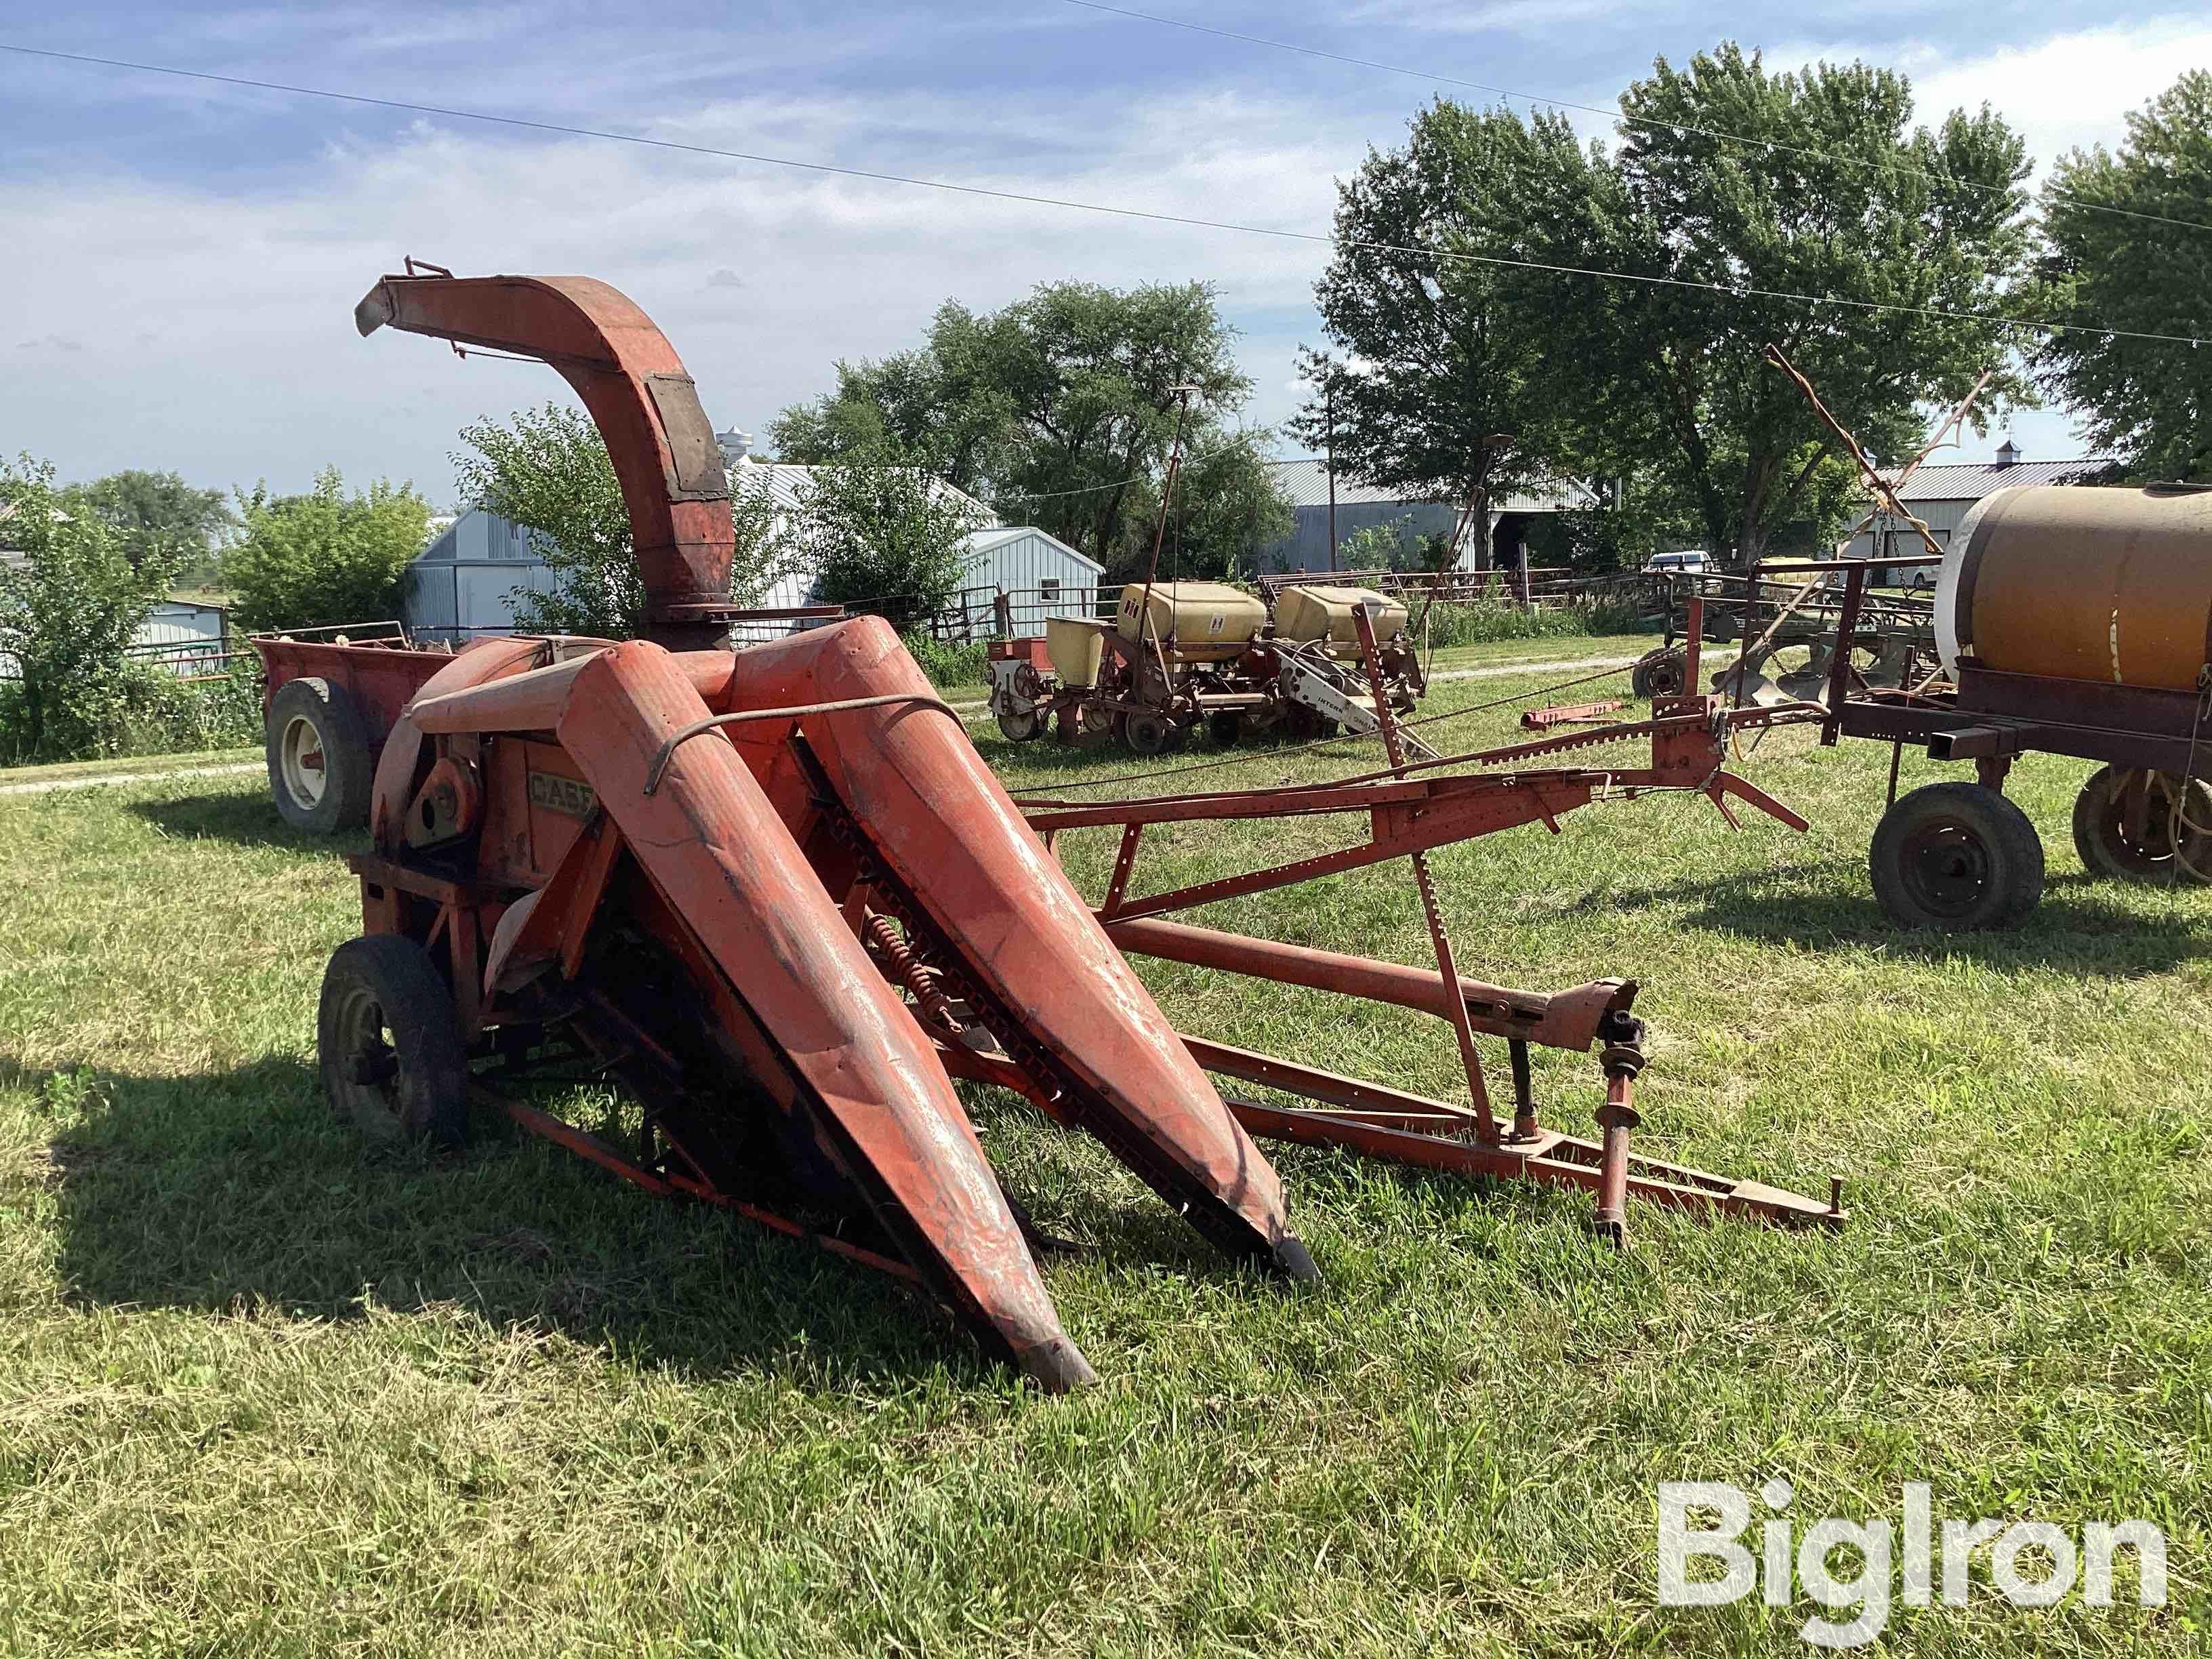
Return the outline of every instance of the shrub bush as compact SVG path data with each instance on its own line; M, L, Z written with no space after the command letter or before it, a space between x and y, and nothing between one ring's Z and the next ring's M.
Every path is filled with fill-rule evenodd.
M906 649L933 683L948 688L988 684L987 645L981 641L962 644L936 641L927 634L917 631L901 635Z
M234 592L233 621L244 632L279 631L385 620L398 616L404 572L428 541L428 506L410 487L378 479L367 492L347 492L337 468L325 468L307 495L271 496L264 485L238 497L245 533L222 555L223 577Z
M257 744L263 735L259 670L249 660L240 660L237 672L227 679L185 681L167 670L143 664L120 664L111 672L88 678L71 688L67 714L73 742L66 759L173 754ZM0 767L33 764L58 758L51 747L39 744L21 683L0 680Z
M1588 602L1528 610L1516 604L1482 601L1466 603L1440 602L1431 607L1427 623L1429 642L1437 648L1497 641L1639 632L1645 627L1633 606L1619 601Z

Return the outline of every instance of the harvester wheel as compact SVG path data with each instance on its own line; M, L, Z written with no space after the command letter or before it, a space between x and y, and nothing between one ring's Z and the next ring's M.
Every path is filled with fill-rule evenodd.
M1206 726L1208 735L1214 746L1225 749L1236 746L1242 739L1245 728L1245 718L1239 710L1220 710L1207 716Z
M299 678L284 683L271 697L265 721L265 755L272 795L281 817L295 830L328 836L367 823L374 766L366 729L352 697L344 687L318 678Z
M1683 695L1687 678L1687 653L1680 647L1664 648L1647 653L1635 664L1632 672L1632 691L1637 698L1645 700L1668 698Z
M1871 841L1869 861L1873 890L1884 912L1899 926L1962 932L2015 927L2033 909L2043 891L2045 872L2044 851L2033 823L2021 809L1997 791L1976 783L1949 781L1924 786L1899 798L1884 814Z
M467 1055L450 990L423 948L402 935L380 934L351 939L333 953L324 978L318 1021L319 1069L332 1108L374 1142L416 1140L455 1146L464 1139L468 1085Z
M2085 867L2093 876L2143 882L2212 882L2212 783L2193 779L2185 797L2179 777L2162 771L2142 772L2106 765L2091 775L2078 794L2072 817L2073 842ZM2144 792L2139 816L2140 834L2130 830L2130 792L2139 784ZM2182 858L2175 859L2177 835Z
M1046 726L1046 716L1042 710L1033 708L1026 714L1001 713L996 716L997 725L1003 736L1010 741L1019 744L1030 741L1042 735Z

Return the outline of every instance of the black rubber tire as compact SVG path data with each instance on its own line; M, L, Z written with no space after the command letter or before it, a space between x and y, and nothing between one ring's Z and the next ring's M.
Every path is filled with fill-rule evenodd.
M2154 798L2145 843L2139 847L2129 844L2123 830L2121 803L2113 799L2113 790L2128 774L2128 769L2107 765L2090 775L2077 796L2072 816L2073 843L2086 870L2094 877L2161 884L2176 879L2202 885L2212 872L2212 835L2185 825L2182 848L2185 855L2177 866L2172 847L2170 817L2174 782L2169 775L2163 800ZM2192 779L2185 814L2191 825L2212 825L2212 782Z
M468 1077L467 1053L450 989L422 946L402 935L377 933L348 940L331 956L323 982L318 1021L319 1067L331 1108L374 1142L422 1141L458 1146L465 1137Z
M1241 712L1235 710L1221 710L1210 714L1206 722L1208 737L1217 748L1234 748L1243 738L1246 727L1245 718Z
M1686 650L1679 647L1650 652L1635 664L1632 672L1632 695L1641 700L1677 696L1684 694L1687 674L1687 658Z
M1869 870L1874 893L1886 915L1899 926L1957 933L2014 927L2039 902L2045 883L2045 854L2034 827L2024 812L1999 792L1977 783L1951 781L1924 786L1901 797L1882 815L1869 847Z
M265 719L264 752L272 796L280 816L293 828L312 835L333 835L367 824L375 766L365 725L349 692L322 678L303 677L284 683L271 697ZM309 799L296 793L287 781L286 744L295 725L311 732L319 748L324 782L320 796Z
M1177 746L1178 728L1165 715L1143 711L1121 714L1116 725L1122 744L1132 755L1151 759L1173 751Z

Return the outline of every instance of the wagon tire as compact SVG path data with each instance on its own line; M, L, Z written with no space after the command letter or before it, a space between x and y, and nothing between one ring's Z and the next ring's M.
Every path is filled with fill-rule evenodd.
M2077 796L2072 816L2072 836L2077 854L2090 876L2142 883L2166 883L2177 878L2198 885L2212 879L2212 783L2192 778L2184 797L2179 779L2171 773L2154 773L2145 785L2150 791L2144 837L2139 842L2128 836L2121 793L2131 778L2128 769L2107 765L2090 775ZM2181 859L2175 859L2176 829Z
M1978 784L1953 781L1924 786L1901 797L1883 814L1869 849L1873 890L1884 913L1899 926L1957 933L2008 928L2019 925L2039 902L2045 882L2045 854L2034 826L2021 810L1999 792Z
M1681 696L1687 688L1687 652L1678 647L1650 652L1634 665L1632 673L1632 693L1640 700L1654 700Z
M366 727L354 698L344 687L315 677L286 681L270 699L265 722L265 756L272 796L281 817L295 830L327 836L367 823L374 776L374 760Z
M423 948L400 934L356 937L337 948L325 969L318 1017L319 1067L326 1096L337 1115L349 1121L372 1143L423 1142L440 1146L456 1146L465 1139L468 1089L467 1053L450 990Z

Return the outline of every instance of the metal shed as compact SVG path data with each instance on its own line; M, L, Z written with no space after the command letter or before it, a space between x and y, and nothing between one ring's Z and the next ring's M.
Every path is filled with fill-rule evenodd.
M1095 614L1097 592L1104 569L1102 564L1038 527L1021 526L978 531L967 538L970 562L966 586L1034 596L1039 616L1087 617Z
M519 588L544 593L556 588L555 574L544 561L535 533L496 515L473 509L450 523L412 562L404 591L401 618L412 635L427 641L459 641L514 630L514 594ZM969 536L969 568L964 578L971 607L988 617L994 592L1024 594L1025 615L1093 615L1103 566L1036 526L1000 527L985 507L941 481L933 481L933 490L969 505L988 526ZM795 465L760 463L741 456L731 466L733 487L763 489L778 514L775 537L784 538L811 469ZM814 602L815 574L805 568L785 575L756 601L763 608L795 608ZM748 625L749 638L783 630L786 623Z
M402 620L411 635L422 640L459 642L484 635L514 631L514 591L551 592L556 585L553 573L537 548L535 533L492 514L472 509L456 519L432 540L410 567L402 596Z
M2008 441L1994 462L1923 465L1899 486L1896 482L1898 469L1883 469L1884 480L1893 485L1901 505L1927 525L1935 541L1945 547L1968 511L1986 495L2016 486L2076 484L2097 481L2109 474L2116 464L2105 457L2044 462L2022 461L2016 448ZM1923 547L1919 536L1910 526L1876 511L1869 525L1838 550L1850 559L1909 556ZM1916 569L1882 573L1887 583L1900 586L1932 585L1938 567L1933 562Z
M1336 567L1331 557L1328 463L1322 458L1303 458L1269 464L1292 505L1296 524L1291 534L1258 550L1257 571L1263 574L1327 571ZM1452 532L1462 513L1458 503L1416 498L1360 483L1340 469L1334 481L1334 524L1338 544L1364 528L1401 523L1409 539ZM1595 503L1589 488L1574 480L1559 480L1492 500L1487 535L1480 538L1468 536L1462 545L1458 566L1469 570L1510 565L1519 556L1521 533L1532 516Z

